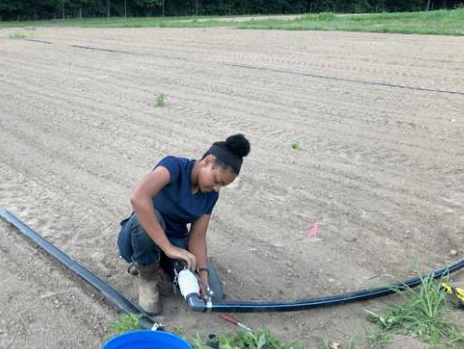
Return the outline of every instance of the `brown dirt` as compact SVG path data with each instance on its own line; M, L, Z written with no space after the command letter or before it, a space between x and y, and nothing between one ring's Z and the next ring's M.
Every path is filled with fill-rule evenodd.
M166 154L199 158L210 143L236 132L246 133L253 145L238 181L222 192L208 234L209 250L225 283L229 299L288 299L321 296L372 287L388 281L387 273L403 279L413 274L417 257L423 270L440 267L463 256L463 149L462 94L448 93L463 90L462 38L452 37L331 32L250 31L227 29L103 29L43 28L27 32L35 41L9 39L17 29L0 29L0 204L131 298L136 296L135 281L124 273L125 265L117 256L116 241L119 221L130 212L129 194L134 185ZM111 335L106 329L116 318L116 311L83 283L20 237L14 229L0 222L0 265L4 271L0 291L0 348L62 348L71 343L76 348L96 348ZM237 317L254 329L268 328L287 340L298 338L312 347L323 336L345 344L353 332L363 333L370 328L364 319L364 309L379 309L387 299L324 309L287 313L241 314ZM163 320L188 334L225 333L232 329L214 315L191 313L178 296L170 295L164 300L165 310ZM156 108L154 93L168 93L166 106ZM318 220L321 230L317 238L306 237L306 231ZM422 348L422 344L408 341L408 348ZM300 149L293 150L289 144L298 140ZM458 256L450 256L450 250L458 250ZM403 88L372 83L408 86Z

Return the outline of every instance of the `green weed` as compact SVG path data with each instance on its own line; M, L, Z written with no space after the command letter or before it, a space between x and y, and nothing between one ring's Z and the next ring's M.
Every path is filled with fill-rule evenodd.
M155 95L156 106L160 107L164 106L167 95L166 93L159 93Z
M356 336L353 335L350 339L347 346L347 349L355 349L356 347Z
M119 317L119 321L114 323L110 324L109 329L114 331L118 333L123 333L134 330L140 329L142 328L139 323L139 319L141 315L135 314L120 314Z
M218 336L218 340L221 349L296 349L295 344L284 344L275 336L265 330L260 332L252 333L245 331L239 331L234 334L222 335ZM194 349L212 349L204 344L199 336L194 337L193 345Z
M19 32L16 32L9 35L10 40L11 39L22 39L27 38L27 35L23 33Z
M183 336L185 333L185 329L183 327L179 326L175 326L171 331L172 333L177 335L179 336Z
M381 315L371 311L367 311L368 319L378 325L381 330L414 336L425 342L429 343L433 346L443 342L450 343L455 346L462 346L464 342L464 335L458 333L457 325L449 317L449 308L446 301L446 293L440 286L441 279L438 283L434 281L434 273L431 273L421 278L421 284L418 289L414 289L407 287L402 287L394 290L402 297L403 304L399 305L391 305L387 306L385 315Z
M297 141L293 141L295 142L291 142L291 148L295 150L299 148L300 143Z
M330 342L327 336L327 335L322 339L322 343L323 349L330 349Z
M370 333L366 335L366 339L368 346L369 349L382 349L384 348L386 344L392 343L393 341L392 337L388 334L381 332L373 332L375 333Z

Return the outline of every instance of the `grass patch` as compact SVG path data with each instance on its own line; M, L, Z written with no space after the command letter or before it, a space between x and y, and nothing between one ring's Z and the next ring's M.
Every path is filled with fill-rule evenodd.
M197 28L224 26L228 27L233 26L236 22L227 21L227 17L209 16L196 16L182 17L131 17L125 18L121 17L101 18L64 19L45 20L35 21L8 21L0 22L0 28L29 27L79 27L102 28L132 28L155 27L165 27L180 28L184 27L193 28Z
M218 27L231 27L243 29L269 29L292 30L334 30L393 33L454 35L464 35L464 7L453 10L445 10L414 12L366 14L336 14L328 12L316 14L307 14L291 20L284 17L272 19L252 19L246 20L246 16L242 16L246 21L239 22L228 20L228 16L221 17L213 16L167 17L135 18L97 18L15 22L0 22L0 27L24 27L63 26L116 28L139 27L199 28Z
M443 10L423 12L390 13L370 14L336 14L330 13L308 14L298 19L292 21L270 20L257 21L240 23L236 27L246 29L272 29L295 30L337 30L391 33L457 35L464 35L464 8L460 8L453 10Z
M402 299L403 303L400 305L389 305L386 309L386 314L381 315L371 311L367 311L369 320L378 325L382 332L377 335L385 334L391 332L413 336L431 345L432 348L438 345L445 345L446 348L462 348L464 345L464 334L459 333L459 329L455 322L450 318L449 313L450 309L447 302L445 290L440 286L440 282L435 282L433 272L421 278L421 286L417 289L407 288L409 287L394 290Z
M23 39L28 37L27 34L19 32L14 32L16 33L11 33L9 36L10 39Z
M374 332L366 335L366 339L368 346L369 349L382 349L388 344L393 342L393 340L392 336L386 333L380 332Z

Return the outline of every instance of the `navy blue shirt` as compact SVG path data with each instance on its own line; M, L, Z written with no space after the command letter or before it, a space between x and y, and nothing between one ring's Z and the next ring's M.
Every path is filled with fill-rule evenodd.
M170 236L180 238L185 238L188 234L187 224L192 223L205 214L211 214L214 206L218 199L219 195L217 192L204 193L199 190L196 194L192 194L191 181L191 174L196 160L193 160L171 156L167 156L158 163L155 168L162 166L166 168L170 174L170 181L153 199L154 208L159 211L165 222L166 226L165 233Z

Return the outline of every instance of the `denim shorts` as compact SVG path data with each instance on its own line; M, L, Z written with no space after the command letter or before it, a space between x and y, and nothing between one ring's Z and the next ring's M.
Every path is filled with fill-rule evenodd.
M121 229L118 239L118 244L120 255L129 263L134 262L139 265L148 266L156 264L160 259L164 270L166 263L171 265L172 261L165 261L168 259L157 245L148 234L138 221L137 216L133 213L129 218L124 220L120 223ZM187 238L175 238L167 236L172 245L185 249L187 248ZM158 211L155 212L159 223L164 231L166 227L164 220Z
M118 237L118 244L120 255L129 263L135 263L139 265L147 266L155 264L160 260L161 266L173 279L174 275L174 260L167 257L150 237L143 227L140 224L134 212L130 217L120 222L121 230ZM209 270L209 284L215 295L213 299L217 301L224 299L222 284L212 264L212 262L208 257L207 266ZM188 237L182 238L176 238L167 236L171 244L180 248L187 249L188 243ZM159 212L155 210L156 216L163 230L166 228L165 223Z

